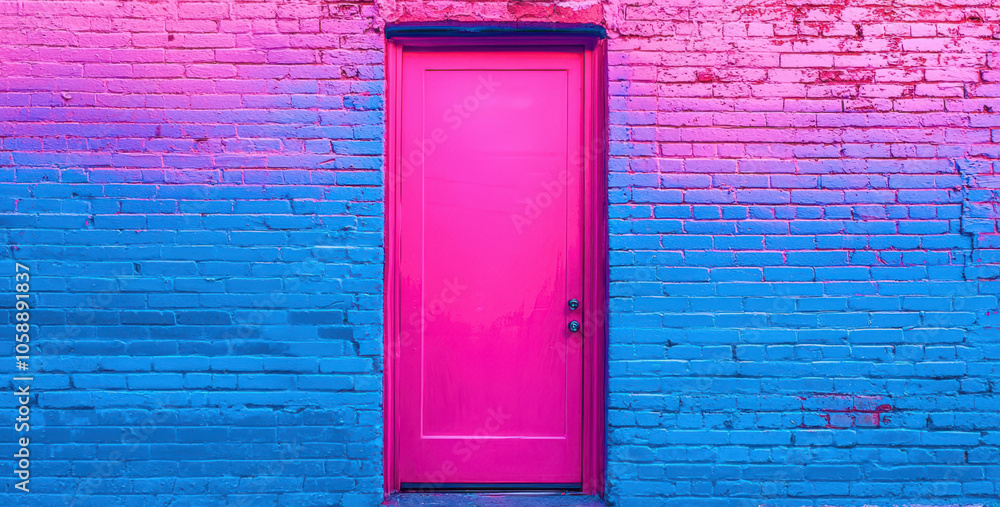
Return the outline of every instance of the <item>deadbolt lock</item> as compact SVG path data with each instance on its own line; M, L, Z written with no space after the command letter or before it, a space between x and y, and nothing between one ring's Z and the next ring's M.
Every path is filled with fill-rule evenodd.
M580 328L580 324L576 321L571 321L568 327L571 332L578 332Z
M570 309L570 310L574 310L578 308L579 306L579 301L574 298L569 300L568 305Z

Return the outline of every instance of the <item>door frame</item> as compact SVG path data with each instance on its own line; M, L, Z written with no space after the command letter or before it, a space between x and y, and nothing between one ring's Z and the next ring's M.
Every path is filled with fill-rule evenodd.
M421 36L421 30L405 31L386 40L385 57L386 102L385 221L383 393L383 470L385 495L399 491L397 417L396 362L400 316L399 270L399 223L401 183L400 143L400 84L398 79L402 66L403 49L408 47L517 46L575 46L583 49L584 59L584 198L584 299L591 308L583 318L583 363L582 488L584 493L605 496L605 432L607 377L608 219L607 174L607 78L606 41L589 30L582 32L571 29L523 33L515 29L486 30L465 26L454 26L425 32L434 36Z

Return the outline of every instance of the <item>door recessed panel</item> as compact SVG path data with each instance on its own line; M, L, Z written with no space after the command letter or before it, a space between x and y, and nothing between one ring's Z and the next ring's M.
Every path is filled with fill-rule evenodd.
M579 483L581 470L582 355L568 323L581 315L566 304L582 292L582 54L574 52L536 51L404 51L401 102L400 327L398 366L400 481L430 484L469 483Z
M449 129L450 137L425 158L423 174L422 300L424 311L421 393L422 436L475 435L483 430L491 410L504 415L489 436L566 437L566 363L556 341L561 340L565 312L561 303L567 293L566 175L567 163L567 83L565 71L533 71L437 71L425 73L424 136L431 129ZM467 118L448 124L448 111L466 101L455 102L454 90L469 91ZM474 95L484 77L496 90Z

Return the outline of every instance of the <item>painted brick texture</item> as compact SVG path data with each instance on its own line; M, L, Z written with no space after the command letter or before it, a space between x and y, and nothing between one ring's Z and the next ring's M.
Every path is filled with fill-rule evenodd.
M1000 113L998 11L988 3L810 2L659 2L618 5L610 48L611 314L609 444L610 497L624 505L973 505L994 502L1000 490L997 450L998 270L995 110Z
M12 258L30 266L34 298L36 395L32 423L33 478L28 495L5 486L0 504L43 506L148 506L152 505L247 506L372 506L381 502L381 393L383 70L382 36L371 32L373 5L360 3L257 2L46 2L0 2L0 221L6 270L13 274ZM5 455L15 453L13 426L5 423L0 435ZM13 276L3 276L5 309L12 308ZM13 414L13 394L4 395L4 411ZM3 372L13 373L13 359L3 362Z
M376 505L381 501L382 406L383 27L386 22L439 20L596 22L609 29L611 291L608 436L608 502L617 505L972 505L993 503L1000 493L1000 369L1000 208L1000 83L1000 11L988 1L603 2L298 2L0 2L0 257L31 266L36 344L31 367L37 372L31 499L39 505ZM15 432L3 425L0 448L13 450ZM13 276L4 276L5 306L13 307ZM0 498L9 503L24 497L5 489Z

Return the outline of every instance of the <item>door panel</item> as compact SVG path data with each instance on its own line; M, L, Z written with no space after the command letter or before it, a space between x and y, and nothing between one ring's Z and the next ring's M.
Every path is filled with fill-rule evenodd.
M403 53L401 97L400 256L400 329L397 371L400 480L405 483L579 483L581 479L582 348L570 345L569 321L582 319L583 307L570 311L566 301L582 296L582 53L577 51L486 50L482 51L407 50Z

